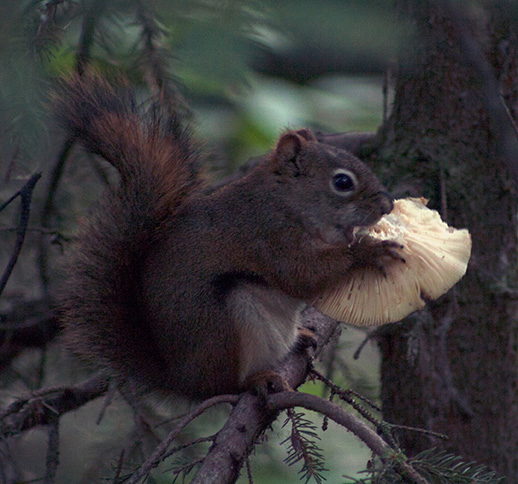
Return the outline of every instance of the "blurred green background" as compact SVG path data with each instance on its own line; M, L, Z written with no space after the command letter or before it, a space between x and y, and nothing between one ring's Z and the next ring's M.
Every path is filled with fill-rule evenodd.
M3 201L19 189L30 174L41 171L43 176L34 194L30 230L16 269L0 302L0 311L8 311L18 302L40 299L59 279L59 262L65 242L61 236L47 237L49 288L41 285L39 225L47 219L51 229L66 237L73 235L77 220L102 192L105 167L73 148L56 193L52 214L43 214L50 176L66 136L54 123L48 95L59 78L77 68L78 51L86 50L88 63L105 72L122 71L147 93L152 76L160 74L177 99L183 98L194 123L196 137L203 140L215 178L229 173L249 158L266 152L285 128L306 126L326 132L376 131L390 106L390 72L394 65L396 52L412 28L396 15L392 2L372 0L355 1L309 0L257 1L165 0L152 2L95 0L67 2L2 0L0 8L0 194ZM116 400L108 409L100 427L94 424L103 402L96 402L62 419L59 482L94 482L108 475L126 439L134 438L131 411L123 401ZM42 357L40 350L24 351L2 375L2 404L40 385L60 385L78 381L87 373L54 343ZM343 331L336 367L335 381L377 400L379 389L377 350L369 344L356 362L351 356L365 336L361 331L349 328ZM331 425L325 432L319 431L326 461L328 482L352 482L341 475L353 476L365 467L371 454L355 437ZM297 483L300 463L290 468L284 462L287 447L278 445L288 434L281 418L250 460L255 483ZM26 481L43 476L47 438L42 430L34 430L8 444ZM18 209L14 204L0 214L0 259L7 262L13 247ZM218 419L213 414L188 428L195 436L216 431ZM163 418L172 415L170 402L162 405L150 404L155 414ZM321 393L320 386L308 383L304 390ZM157 482L171 482L167 476L156 472ZM92 37L85 40L84 29L90 27ZM154 58L145 44L152 41ZM321 417L315 417L317 427L321 426Z

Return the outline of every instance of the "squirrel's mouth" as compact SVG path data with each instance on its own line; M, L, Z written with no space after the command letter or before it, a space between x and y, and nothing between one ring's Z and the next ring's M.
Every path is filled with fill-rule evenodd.
M355 233L357 229L357 227L349 227L344 231L344 235L345 241L349 244L350 244L354 241L355 237Z
M368 229L373 224L352 226L345 227L337 223L336 225L325 230L320 230L315 233L315 235L326 244L337 246L344 246L342 245L350 246L354 243L356 243L364 236L368 234Z
M349 230L346 232L351 232L346 235L348 242L349 245L360 242L363 237L368 235L369 233L369 229L373 224L369 224L371 225L363 226L357 226L353 227Z
M344 238L348 246L349 246L356 242L358 237L357 235L360 230L365 227L357 226L347 227L343 232Z

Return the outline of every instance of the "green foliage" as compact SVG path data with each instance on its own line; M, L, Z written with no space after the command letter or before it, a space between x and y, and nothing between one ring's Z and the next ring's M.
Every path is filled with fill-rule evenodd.
M316 427L310 420L306 419L303 413L297 413L291 409L287 411L287 417L284 426L291 422L291 435L283 441L282 444L288 443L288 455L284 462L291 466L303 460L302 468L299 472L301 479L306 483L313 479L317 484L321 484L326 478L321 474L326 471L323 454L316 442L321 439L316 432Z
M26 176L36 170L46 170L54 155L51 150L59 148L49 118L48 93L57 78L79 69L80 64L94 66L103 72L122 71L133 82L152 92L161 91L187 111L189 103L196 110L217 113L212 117L223 121L209 124L205 129L217 143L219 138L232 167L251 156L265 151L283 128L305 125L331 131L347 129L374 130L382 119L372 113L381 110L379 83L363 79L355 84L369 87L362 92L337 78L331 83L303 87L257 74L270 70L269 64L290 55L298 64L278 73L279 77L290 78L292 71L305 71L310 68L297 54L305 52L304 41L310 40L316 51L311 55L317 65L332 61L335 65L326 67L324 73L344 68L340 59L359 57L346 53L360 48L357 41L338 46L339 51L329 55L332 45L345 36L356 35L368 25L373 27L380 18L369 14L377 4L368 2L362 7L356 2L345 7L338 2L321 2L306 0L296 8L292 2L277 4L252 0L232 0L224 2L200 0L157 0L151 3L140 0L4 0L0 6L2 29L0 33L0 79L2 86L0 97L0 158L11 161L13 177ZM321 23L301 21L302 11L309 19L315 14ZM362 26L358 21L362 15L368 22ZM190 102L182 101L186 92Z
M430 484L500 484L504 482L505 478L497 476L495 472L490 470L484 465L471 462L466 462L460 457L441 450L430 449L420 453L416 456L406 461ZM401 477L400 473L396 471L395 459L384 462L378 460L369 462L369 467L361 473L368 474L369 476L361 479L354 479L350 482L356 484L384 484L407 483L414 482Z
M0 159L5 162L11 160L7 172L15 165L21 174L26 175L35 170L31 169L36 164L35 159L49 148L48 135L44 102L44 95L46 88L46 80L40 63L35 62L29 33L28 20L24 18L23 6L20 1L6 0L0 4L0 17L2 24L0 31L0 83L2 87L0 94ZM7 178L8 172L0 173Z
M422 452L410 461L414 468L433 483L442 484L497 484L503 482L505 478L498 478L495 472L489 470L486 466L477 464L472 462L464 462L462 458L436 449L431 449Z

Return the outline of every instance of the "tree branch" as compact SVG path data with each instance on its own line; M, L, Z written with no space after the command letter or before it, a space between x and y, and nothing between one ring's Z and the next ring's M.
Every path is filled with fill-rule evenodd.
M67 412L75 410L92 400L96 399L107 391L109 387L109 380L101 374L97 374L75 386L44 389L34 393L28 397L17 400L8 407L0 416L0 434L4 437L12 436L37 426L52 424L60 416Z
M266 401L250 393L245 393L232 411L226 423L218 433L215 440L192 483L197 484L225 484L235 482L239 475L240 470L258 439L269 427L277 416L278 411L267 406ZM313 308L308 308L303 314L303 325L315 330L317 341L317 347L315 355L319 354L332 336L339 323L323 315ZM307 352L290 355L278 371L292 387L296 388L305 381L312 358Z
M54 484L59 464L59 417L57 417L47 425L48 437L48 442L46 462L46 473L43 484Z
M28 347L44 348L57 334L59 329L55 311L49 308L49 302L44 298L35 300L26 300L11 302L9 310L4 312L0 313L0 369L4 368L19 352Z
M167 62L170 55L168 48L165 48L164 35L163 31L160 27L155 19L155 15L150 9L149 3L142 0L137 0L137 19L142 28L142 36L143 50L142 61L146 70L145 76L151 87L155 92L156 97L169 106L171 112L180 112L183 117L192 118L191 108L182 95L176 84L179 80L171 78L167 71Z
M240 470L254 446L259 436L268 428L277 416L277 412L272 412L265 404L264 397L257 396L250 393L246 393L239 396L225 395L214 397L202 403L192 412L182 419L168 436L155 450L128 482L128 484L136 484L146 478L151 470L157 466L166 455L168 448L183 428L195 418L209 408L222 402L229 402L235 405L228 419L223 427L216 435L215 439L196 476L192 483L230 483L235 481L239 475ZM305 381L313 357L308 352L291 354L277 371L294 389ZM303 324L315 330L317 345L315 356L321 351L336 329L338 323L323 315L311 307L303 313Z
M102 0L91 0L90 4L86 4L76 56L76 71L79 76L83 75L90 60L91 49L94 42L95 27L106 2ZM54 200L68 158L75 141L74 136L68 135L63 144L51 173L51 176L42 210L40 216L40 223L43 228L49 228L50 224L50 220L54 209ZM47 239L42 235L39 240L38 266L42 291L48 297L48 262Z
M362 158L365 151L374 147L377 137L375 133L367 132L351 132L327 134L317 131L316 134L318 140L323 143L331 145L350 152L356 156Z
M17 236L13 253L8 263L0 280L0 295L1 295L10 277L19 256L24 240L29 219L32 194L35 186L42 174L33 174L23 187L12 197L0 207L0 211L2 210L19 195L21 198L21 209L20 220L17 229Z
M339 405L314 395L304 393L292 392L282 392L268 396L267 402L269 407L278 411L296 407L300 407L317 412L328 417L354 434L367 445L372 452L377 455L383 460L394 459L398 450L393 448L384 441L376 432L357 417L352 414L347 412ZM421 476L409 465L403 460L394 460L396 466L401 473L411 479L417 484L428 484L427 480Z
M239 398L239 395L219 395L204 401L200 404L191 412L180 420L176 426L160 444L153 453L131 478L127 482L127 484L137 484L142 478L146 479L152 469L158 466L166 454L169 447L183 429L193 420L210 408L221 403L227 403L236 404Z

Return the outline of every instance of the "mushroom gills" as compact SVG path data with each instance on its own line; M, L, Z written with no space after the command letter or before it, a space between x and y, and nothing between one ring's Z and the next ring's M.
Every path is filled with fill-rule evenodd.
M471 238L468 230L452 228L442 221L437 211L428 209L424 198L408 198L394 201L394 210L371 227L363 228L355 232L356 243L362 244L362 236L366 235L382 240L392 240L404 245L400 252L406 262L390 259L385 265L386 277L376 268L358 268L349 272L337 286L318 297L312 304L325 314L338 320L360 326L376 326L398 321L415 311L423 309L427 300L437 299L459 281L465 273L471 253Z

